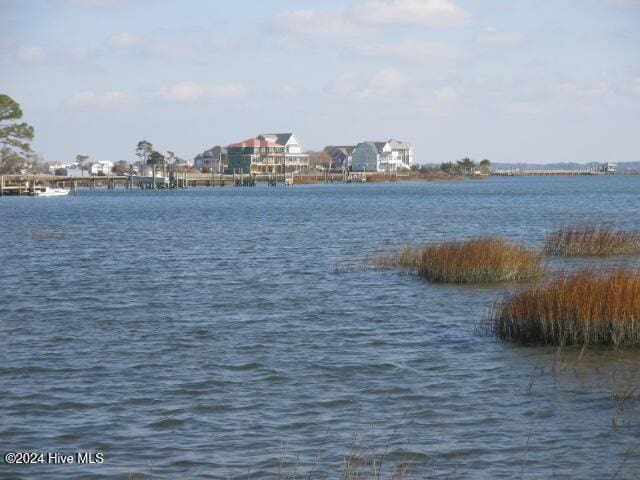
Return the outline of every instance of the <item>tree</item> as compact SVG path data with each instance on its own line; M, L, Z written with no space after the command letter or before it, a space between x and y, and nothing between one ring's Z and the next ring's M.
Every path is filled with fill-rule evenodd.
M122 161L122 160L115 163L112 169L113 174L116 175L122 175L133 172L133 165L125 161Z
M475 162L470 159L469 157L466 157L456 162L460 168L466 175L470 175L474 173L475 167Z
M154 150L153 149L153 145L149 142L145 140L141 140L143 141L138 142L136 149L136 154L141 160L142 164L148 163L149 158Z
M80 155L80 154L76 156L76 161L77 163L80 167L82 169L85 163L90 157L87 155Z
M174 152L172 151L167 151L166 159L166 163L171 164L175 163L177 158Z
M481 170L485 173L489 173L491 165L491 163L489 159L483 159L480 163L479 165Z
M26 159L8 147L5 146L0 149L0 174L22 174L25 166Z
M326 169L330 169L333 165L333 160L329 154L325 151L309 151L305 153L309 154L309 167L312 168L321 167Z
M441 164L440 169L445 173L449 175L452 175L457 173L459 168L458 165L457 165L452 162L446 162Z
M0 94L0 173L20 173L27 161L26 156L32 151L29 142L33 139L34 133L33 127L24 122L18 123L9 121L22 118L23 113L18 103L6 94Z
M150 165L165 165L166 161L165 157L159 152L155 150L152 150L147 159L147 164Z

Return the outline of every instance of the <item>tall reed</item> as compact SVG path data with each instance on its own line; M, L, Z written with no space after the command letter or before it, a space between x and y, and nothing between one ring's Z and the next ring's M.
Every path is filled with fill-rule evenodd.
M537 253L507 242L503 239L491 237L482 237L464 241L452 241L441 244L418 247L405 247L398 252L377 257L374 262L375 266L384 268L395 267L419 275L432 282L455 283L488 283L528 279L543 274L541 256Z
M595 226L587 226L583 227L574 227L562 228L549 235L546 240L545 253L553 255L566 256L606 256L627 255L640 253L640 232L635 231L613 230L608 228Z
M565 345L579 344L586 345L608 345L614 348L640 346L640 272L619 268L608 272L596 272L592 270L585 270L572 274L559 273L554 277L524 288L495 306L491 315L490 328L499 338L526 343Z

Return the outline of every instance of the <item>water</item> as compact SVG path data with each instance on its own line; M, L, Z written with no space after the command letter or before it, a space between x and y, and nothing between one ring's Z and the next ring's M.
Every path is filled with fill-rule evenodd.
M522 478L639 478L640 464L638 410L633 399L621 405L615 398L629 385L638 385L639 352L589 352L572 368L578 353L569 351L555 364L556 349L507 345L476 331L492 302L515 285L473 287L430 285L410 276L355 268L366 254L399 244L429 242L489 233L538 247L549 230L566 224L594 221L631 229L640 226L640 177L517 178L391 184L302 186L291 188L206 188L164 192L138 191L81 191L76 198L0 198L0 333L0 444L4 451L104 452L103 465L0 465L0 478L158 478L273 478L281 471L336 479L354 434L359 448L372 447L379 454L389 445L384 471L403 461L413 474L483 479ZM574 268L586 260L555 262L553 268Z

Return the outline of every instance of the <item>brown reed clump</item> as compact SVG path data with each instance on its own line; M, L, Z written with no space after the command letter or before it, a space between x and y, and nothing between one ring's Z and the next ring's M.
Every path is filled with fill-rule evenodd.
M592 270L584 270L571 275L561 273L552 278L525 288L495 306L490 321L490 329L500 338L516 342L561 345L608 345L615 348L622 347L640 346L640 272L619 268L608 272L596 272Z
M543 273L540 254L507 242L503 239L490 237L482 237L464 241L453 241L437 245L431 245L420 247L405 247L396 254L379 256L374 262L376 266L385 268L394 267L419 275L432 282L453 283L489 283L521 280L535 277Z
M545 253L553 255L566 256L607 256L628 255L640 253L640 232L624 231L618 231L607 228L594 226L576 227L563 228L553 233L546 238Z

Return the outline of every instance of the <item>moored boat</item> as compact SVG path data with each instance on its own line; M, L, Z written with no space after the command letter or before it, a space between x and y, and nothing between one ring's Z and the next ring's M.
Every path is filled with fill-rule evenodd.
M58 196L64 196L70 194L70 189L45 187L45 190L36 190L34 193L35 196L45 197Z

